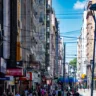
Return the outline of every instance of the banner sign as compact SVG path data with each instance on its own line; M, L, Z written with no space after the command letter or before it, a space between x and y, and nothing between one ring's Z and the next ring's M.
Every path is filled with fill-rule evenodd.
M6 74L6 75L17 76L23 76L23 69L7 69Z
M21 77L18 79L22 81L29 80L31 81L32 79L32 72L27 72L26 75L26 77Z
M10 80L10 78L8 77L3 77L5 78L0 78L0 80Z
M32 80L32 72L27 72L26 74L26 78L29 80Z

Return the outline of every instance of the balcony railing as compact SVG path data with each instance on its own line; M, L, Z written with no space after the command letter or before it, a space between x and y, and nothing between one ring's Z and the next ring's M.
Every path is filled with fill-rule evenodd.
M50 5L47 4L46 7L47 10L50 10L51 9Z

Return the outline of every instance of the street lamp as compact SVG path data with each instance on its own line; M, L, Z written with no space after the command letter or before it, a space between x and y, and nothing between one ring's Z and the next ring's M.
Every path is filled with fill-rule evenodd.
M94 77L94 73L95 61L95 47L96 43L95 45L96 41L96 20L94 11L96 11L96 4L93 4L89 7L91 8L89 9L93 11L93 16L92 14L95 24L94 37L94 42L93 55L93 62L92 71L92 75L91 88L91 96L93 96L93 89L94 81L93 83L94 79L93 81Z

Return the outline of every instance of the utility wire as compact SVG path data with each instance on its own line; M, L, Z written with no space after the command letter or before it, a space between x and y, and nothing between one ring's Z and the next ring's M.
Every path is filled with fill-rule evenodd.
M84 38L76 37L64 35L63 36L61 35L60 37L70 38L75 39L81 39L85 40L83 39L88 40L95 40L90 38L88 39L87 37L86 39ZM45 35L43 33L35 32L32 34L39 35ZM19 29L17 30L22 30L28 32L34 32L29 30L23 29ZM70 32L75 32L80 30L74 30L72 31L67 31ZM18 36L21 37L31 37L29 36ZM4 24L4 27L8 27L11 28L9 26L5 26ZM50 34L53 35L54 37L54 34ZM66 33L68 32L63 32ZM3 29L2 28L2 30L3 30ZM46 33L45 32L45 34L46 34ZM62 32L62 34L63 34L63 33Z
M77 15L75 16L79 15L83 15L85 13L81 12L83 13L79 12L70 13L72 12L68 13L55 13L55 15ZM26 16L29 15L27 16L31 15L29 16L36 14L34 13L30 14L32 13L28 14L24 13L25 14L22 13L18 15L22 16ZM39 13L37 13L35 16L42 15ZM7 12L3 12L3 14L9 14ZM42 14L45 15L49 15L47 14ZM15 15L15 14L14 13L14 15Z

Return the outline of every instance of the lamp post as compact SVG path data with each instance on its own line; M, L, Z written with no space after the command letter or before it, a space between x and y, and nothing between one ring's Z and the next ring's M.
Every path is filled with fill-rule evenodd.
M93 91L94 87L93 89L94 81L94 73L95 61L95 52L96 40L96 20L94 10L95 12L96 10L96 4L92 4L90 8L91 11L92 9L93 13L93 16L92 14L95 24L94 37L94 42L93 55L93 61L92 70L92 74L91 87L91 96L93 96Z

